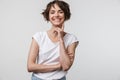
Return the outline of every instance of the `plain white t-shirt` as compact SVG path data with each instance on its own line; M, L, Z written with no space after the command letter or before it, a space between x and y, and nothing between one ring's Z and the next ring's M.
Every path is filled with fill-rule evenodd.
M37 33L33 35L33 37L36 41L39 47L39 54L37 59L37 63L40 64L50 65L59 63L59 42L52 42L48 35L46 31L42 32L37 32ZM56 71L43 73L35 73L33 74L39 78L47 80L59 79L63 77L67 74L67 71L57 70ZM73 43L78 41L77 37L75 35L68 33L64 36L64 39L63 37L64 43L66 48Z

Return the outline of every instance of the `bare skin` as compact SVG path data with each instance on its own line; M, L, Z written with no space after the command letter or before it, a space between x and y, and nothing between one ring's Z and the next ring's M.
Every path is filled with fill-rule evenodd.
M36 63L36 59L38 55L39 47L37 43L33 38L32 41L29 53L27 65L29 73L30 72L49 72L61 69L61 68L60 64L52 65L48 65L38 64Z
M61 69L65 71L69 70L71 66L73 63L75 54L75 50L78 43L79 42L76 42L72 44L66 48L65 47L64 40L63 42L63 37L64 37L66 33L64 31L64 22L65 16L64 18L64 13L55 3L55 6L53 7L51 7L49 15L50 23L51 21L52 25L51 29L47 31L48 35L51 40L51 41L55 42L59 42L60 48L60 59L58 64L52 65L37 64L36 61L36 59L38 55L40 46L39 47L37 43L33 38L32 40L31 47L30 47L28 59L27 66L29 72L33 72L37 73L42 72L42 73L54 71L58 70L62 70Z
M73 63L75 54L75 49L78 43L79 42L76 42L72 44L69 46L68 47L66 50L63 38L66 33L64 31L64 26L60 27L62 28L57 28L56 30L58 34L58 37L60 45L60 62L63 70L65 71L69 70L69 69Z

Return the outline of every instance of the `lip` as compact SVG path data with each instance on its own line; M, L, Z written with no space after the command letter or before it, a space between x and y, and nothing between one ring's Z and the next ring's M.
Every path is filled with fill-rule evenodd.
M56 22L59 22L63 19L59 18L52 18L52 20Z
M53 21L58 22L62 21L59 19L54 19Z

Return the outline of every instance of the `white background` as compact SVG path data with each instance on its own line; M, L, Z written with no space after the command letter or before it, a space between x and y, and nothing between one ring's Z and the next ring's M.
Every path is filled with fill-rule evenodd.
M73 65L69 71L68 75L67 76L67 80L120 80L120 0L64 0L67 1L70 5L72 15L71 19L65 24L65 30L76 35L79 39L80 41L80 45L78 45L76 52L76 57ZM0 80L30 80L31 75L32 74L27 72L27 68L26 66L28 53L32 35L36 33L38 31L44 31L50 28L51 25L49 23L45 22L43 17L40 13L42 12L46 5L50 0L0 0Z

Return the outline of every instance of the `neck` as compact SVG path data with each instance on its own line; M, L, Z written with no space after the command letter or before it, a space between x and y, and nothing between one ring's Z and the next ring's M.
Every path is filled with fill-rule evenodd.
M48 29L48 34L55 38L56 36L57 38L58 33L56 31L56 27L52 27L49 31Z

